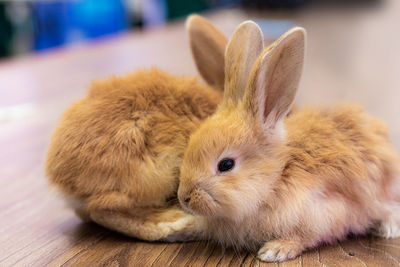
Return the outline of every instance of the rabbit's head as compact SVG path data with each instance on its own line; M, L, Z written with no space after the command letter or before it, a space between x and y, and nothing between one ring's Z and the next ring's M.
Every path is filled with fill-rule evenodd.
M269 47L263 50L263 38L260 28L253 22L249 21L241 24L237 29L228 45L225 56L225 88L223 100L215 114L204 122L201 126L191 137L183 161L178 196L183 207L190 212L200 215L240 220L244 218L259 206L273 200L274 187L280 179L285 160L285 133L283 120L289 111L295 97L303 66L305 46L305 31L301 28L294 28L290 30Z

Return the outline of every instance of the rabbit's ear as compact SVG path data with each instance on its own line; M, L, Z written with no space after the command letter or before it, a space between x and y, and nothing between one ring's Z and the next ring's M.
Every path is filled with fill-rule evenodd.
M235 103L242 99L252 66L262 51L263 47L263 37L262 32L258 25L252 21L245 21L238 26L228 44L225 55L225 81L224 102L228 101L232 101Z
M269 47L265 49L254 64L247 86L244 98L244 108L260 118L266 130L271 131L282 125L283 120L289 111L294 100L299 84L302 72L304 60L306 31L302 28L296 27L287 32Z
M224 61L225 50L227 43L227 39L214 25L204 18L198 15L192 15L187 18L186 25L192 55L199 73L202 77L209 85L222 92L224 89L225 71L224 73L225 59Z

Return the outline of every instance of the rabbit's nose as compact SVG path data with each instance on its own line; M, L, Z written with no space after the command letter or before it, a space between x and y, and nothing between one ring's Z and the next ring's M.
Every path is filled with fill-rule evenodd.
M184 202L186 205L190 202L191 198L190 197L186 197L184 200Z

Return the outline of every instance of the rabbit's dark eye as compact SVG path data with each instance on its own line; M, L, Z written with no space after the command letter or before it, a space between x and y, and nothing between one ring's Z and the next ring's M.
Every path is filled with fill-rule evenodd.
M234 159L228 158L223 158L218 164L218 171L221 172L226 172L231 170L235 166L235 162Z

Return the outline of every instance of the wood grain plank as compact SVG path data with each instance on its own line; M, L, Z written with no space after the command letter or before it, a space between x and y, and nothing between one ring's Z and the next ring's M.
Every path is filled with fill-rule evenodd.
M215 250L217 246L216 244L212 242L208 242L204 241L205 242L199 242L198 246L197 247L193 252L191 257L187 260L186 265L196 267L205 266L207 263L214 250Z
M184 245L185 244L178 243L174 243L176 244L169 244L161 253L155 260L152 264L152 266L170 266L172 261L173 261L180 251Z
M225 250L219 246L217 244L214 249L210 252L210 254L207 258L207 262L203 265L209 267L214 266L221 266L221 262L225 256Z
M371 247L371 242L374 242L373 239L366 237L365 238L359 237L354 238L354 239L343 242L342 246L345 251L351 251L355 258L362 262L367 266L371 265L376 266L399 266L399 262L390 255L383 250Z

